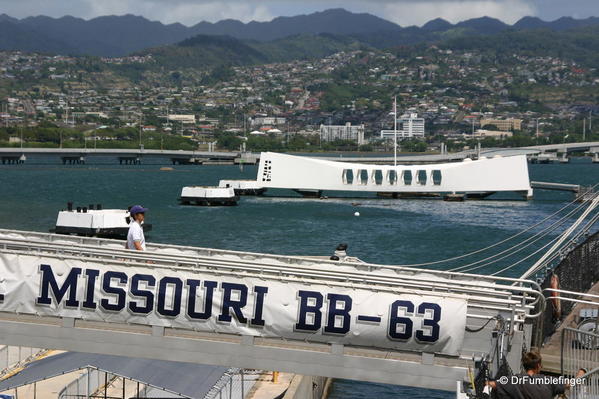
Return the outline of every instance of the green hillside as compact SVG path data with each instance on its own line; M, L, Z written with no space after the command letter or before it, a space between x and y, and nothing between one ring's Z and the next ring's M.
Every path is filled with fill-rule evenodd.
M367 48L367 46L350 37L327 34L317 35L297 35L269 42L243 41L227 36L217 36L199 35L174 45L165 46L149 49L139 54L150 54L154 57L157 66L169 69L188 68L210 68L220 65L248 65L290 61L303 59L322 58L337 52L363 48Z
M492 35L461 35L441 42L441 47L457 50L477 50L492 53L498 56L502 54L517 54L531 56L553 56L565 59L571 59L590 68L596 68L599 64L599 26L588 27L556 32L546 29L523 31L505 31Z

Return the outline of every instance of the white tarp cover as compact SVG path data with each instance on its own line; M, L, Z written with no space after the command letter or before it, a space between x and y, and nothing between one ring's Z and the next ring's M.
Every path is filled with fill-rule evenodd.
M0 311L76 318L88 320L172 327L201 331L281 338L307 341L457 355L462 345L466 321L467 302L463 297L404 294L334 286L303 281L282 281L205 271L176 270L146 265L137 267L86 261L6 253L0 255Z

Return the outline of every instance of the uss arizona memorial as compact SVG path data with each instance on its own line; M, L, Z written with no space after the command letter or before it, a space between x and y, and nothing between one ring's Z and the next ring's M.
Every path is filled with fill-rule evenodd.
M474 197L483 197L499 192L514 192L522 195L526 198L531 198L533 191L530 184L526 155L520 155L505 157L498 155L489 158L483 157L476 160L466 158L460 162L416 165L378 165L342 162L267 152L261 154L256 183L264 188L292 189L306 196L319 196L324 191L374 192L384 195L405 195L462 194Z

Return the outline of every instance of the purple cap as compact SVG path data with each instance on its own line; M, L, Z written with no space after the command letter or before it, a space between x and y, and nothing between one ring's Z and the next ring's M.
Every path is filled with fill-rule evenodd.
M144 213L148 211L148 209L143 207L140 205L136 205L132 207L131 208L129 211L130 215L134 215L140 213Z

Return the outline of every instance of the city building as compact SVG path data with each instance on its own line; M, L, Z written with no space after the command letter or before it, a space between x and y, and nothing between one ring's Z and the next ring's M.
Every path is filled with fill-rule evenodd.
M285 125L286 121L286 118L282 117L256 117L252 119L251 120L251 124L252 126L273 125Z
M498 130L500 131L493 130L477 129L473 136L476 137L492 137L497 138L508 137L512 137L513 133L510 131L506 131Z
M343 125L320 125L320 136L321 142L329 142L337 140L348 140L357 142L358 146L365 143L364 136L365 129L364 124L352 126L350 122Z
M174 114L170 114L169 116L168 114L168 120L171 121L175 121L180 122L184 124L193 124L197 121L195 115Z
M399 140L403 139L422 138L425 136L425 122L424 118L419 118L417 114L413 113L402 115L397 122L398 127L397 132L397 139ZM394 130L381 130L380 137L383 139L394 139L395 134Z
M496 119L486 118L480 120L480 124L481 128L487 125L493 125L497 126L498 130L505 131L521 130L522 119L516 119L512 118L508 119Z

